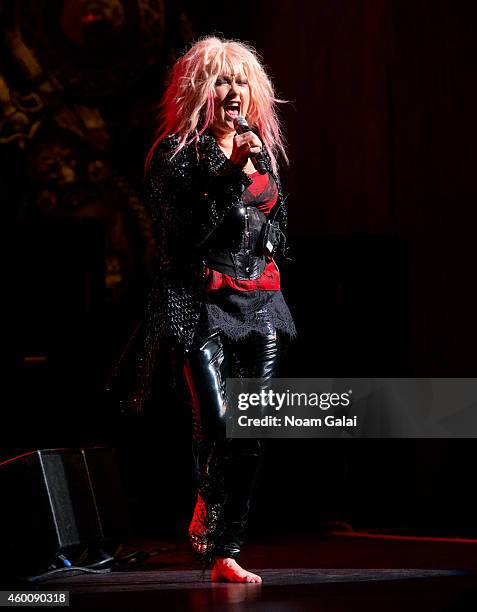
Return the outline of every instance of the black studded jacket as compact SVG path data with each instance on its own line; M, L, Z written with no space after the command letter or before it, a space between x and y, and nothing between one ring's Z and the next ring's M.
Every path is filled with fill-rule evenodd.
M144 341L138 357L139 391L134 400L140 403L149 396L156 355L161 341L166 339L185 351L192 342L199 318L203 299L203 293L200 275L200 264L209 239L220 227L232 207L241 204L241 194L253 181L225 156L210 131L206 130L197 142L186 146L173 157L173 152L178 143L177 136L168 136L156 147L145 181L145 201L151 213L157 246L157 265L146 308L144 326ZM285 239L281 241L277 256L288 259L286 242L287 228L287 209L278 175L272 172L269 156L264 148L264 154L268 168L278 187L277 213L275 218Z

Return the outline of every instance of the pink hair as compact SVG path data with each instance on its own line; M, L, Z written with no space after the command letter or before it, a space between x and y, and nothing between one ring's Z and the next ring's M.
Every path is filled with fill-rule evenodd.
M186 145L198 140L200 136L213 122L214 111L215 84L218 76L244 73L248 80L250 91L250 103L246 118L249 124L258 128L261 137L270 155L273 172L277 172L277 157L279 153L288 163L281 126L276 110L277 103L285 102L276 98L273 87L254 49L246 43L212 37L207 37L196 42L173 66L170 72L169 81L160 103L160 121L155 140L146 158L146 172L151 161L155 148L168 135L176 134L179 138L179 143L173 153L173 157Z

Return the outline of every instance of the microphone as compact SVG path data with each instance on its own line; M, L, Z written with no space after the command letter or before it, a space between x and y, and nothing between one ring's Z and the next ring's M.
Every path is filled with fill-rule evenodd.
M267 173L266 162L265 158L262 152L255 154L250 154L250 158L256 170L262 175ZM238 134L242 134L247 132L251 130L245 118L239 115L234 119L233 124L235 129Z

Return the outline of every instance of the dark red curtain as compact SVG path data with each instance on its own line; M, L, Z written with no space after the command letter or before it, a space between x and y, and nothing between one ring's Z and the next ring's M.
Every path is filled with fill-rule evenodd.
M477 339L477 291L473 282L475 207L476 195L474 159L476 92L474 73L477 42L474 34L477 11L475 3L444 0L404 2L400 0L321 0L303 4L279 0L261 4L257 41L262 40L263 55L274 76L280 93L294 103L283 108L290 146L291 167L288 177L291 211L291 228L298 234L312 234L318 241L322 235L392 234L403 240L408 248L411 278L411 307L415 373L425 375L473 375L475 371L473 352Z

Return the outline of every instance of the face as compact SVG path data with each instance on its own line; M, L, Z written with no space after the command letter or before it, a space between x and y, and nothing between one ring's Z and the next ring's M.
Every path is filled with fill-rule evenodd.
M214 121L213 128L221 132L234 132L233 120L239 115L246 117L248 111L250 100L250 92L247 76L242 72L237 75L219 75L215 85L214 116Z

